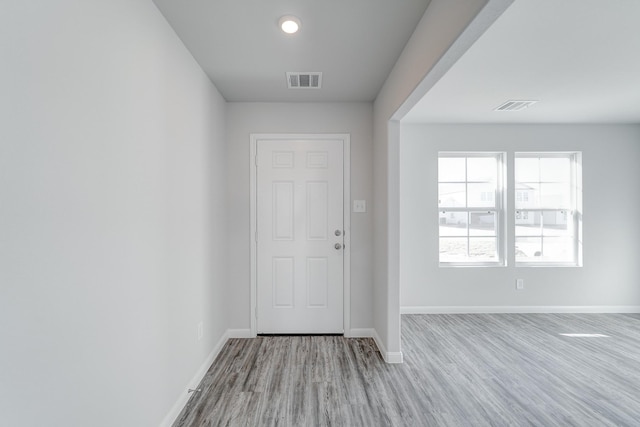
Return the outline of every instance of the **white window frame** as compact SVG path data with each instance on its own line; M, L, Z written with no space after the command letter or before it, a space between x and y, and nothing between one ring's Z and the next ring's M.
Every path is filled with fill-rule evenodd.
M568 158L570 161L570 184L571 190L570 205L566 210L570 213L571 223L571 231L573 239L573 260L569 262L561 262L547 261L543 262L535 261L517 261L515 254L516 248L515 244L517 236L515 219L517 212L527 216L529 212L556 212L563 209L541 207L528 209L521 209L514 207L514 212L510 214L514 218L513 227L513 247L515 263L515 267L582 267L582 172L582 152L514 152L514 202L515 200L516 185L515 178L515 159L520 158ZM544 236L541 236L542 242L544 246Z
M441 212L466 212L468 215L473 212L491 211L495 211L496 219L496 247L497 257L496 261L484 261L444 262L440 260L440 255L438 255L439 267L504 267L507 265L506 222L506 153L489 151L487 152L450 152L446 151L438 153L438 159L443 158L473 158L492 157L496 158L497 176L495 200L495 204L493 208L481 207L471 207L467 206L463 208L455 207L441 207L436 203L438 214L436 218L438 222L438 230L440 230L439 223L439 216ZM438 245L440 245L440 235L438 232ZM469 240L469 233L467 229L467 240ZM470 182L465 180L465 186ZM438 177L437 184L441 183ZM467 244L469 248L469 242Z

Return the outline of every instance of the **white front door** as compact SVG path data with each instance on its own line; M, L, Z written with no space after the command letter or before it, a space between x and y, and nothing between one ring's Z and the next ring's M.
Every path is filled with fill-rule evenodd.
M257 250L256 280L257 290L257 333L343 333L344 210L343 206L343 140L303 140L258 140L256 150L257 208L256 212Z

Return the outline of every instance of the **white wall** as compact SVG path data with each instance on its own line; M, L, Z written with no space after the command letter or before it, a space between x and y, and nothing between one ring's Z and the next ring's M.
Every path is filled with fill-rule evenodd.
M401 305L407 307L428 307L434 311L451 307L461 308L483 306L496 307L556 307L550 310L564 310L567 306L596 307L640 307L640 265L637 260L640 249L640 226L637 216L640 211L640 193L637 186L640 181L640 125L402 125L400 154L401 184L400 188L401 230ZM511 159L515 151L579 151L583 152L584 268L570 268L514 267L512 249L509 255L509 266L490 268L438 268L437 178L437 151L505 151ZM524 278L525 290L515 291L515 278ZM513 241L513 233L509 230L508 241Z
M0 16L1 49L0 86L0 320L0 425L20 426L158 426L226 329L226 251L224 101L150 0L3 0ZM196 326L201 319L204 323L204 340L197 341Z
M374 327L378 336L378 343L386 360L390 362L401 362L399 258L399 120L437 80L509 4L512 0L431 0L422 18L380 91L374 103L374 216L375 220L374 261ZM483 12L483 8L489 10L479 19L475 18ZM479 24L473 26L474 18Z
M372 328L372 262L373 228L371 207L372 191L372 104L366 103L228 103L228 150L229 232L231 237L229 246L230 272L230 329L250 330L250 228L249 165L250 133L349 133L351 137L351 198L367 200L369 208L367 213L352 213L351 221L351 329Z

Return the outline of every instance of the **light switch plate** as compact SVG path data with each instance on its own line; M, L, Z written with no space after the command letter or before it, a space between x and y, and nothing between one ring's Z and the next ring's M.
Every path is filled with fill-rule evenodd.
M362 213L366 212L366 201L364 200L354 200L353 203L353 212L356 213Z

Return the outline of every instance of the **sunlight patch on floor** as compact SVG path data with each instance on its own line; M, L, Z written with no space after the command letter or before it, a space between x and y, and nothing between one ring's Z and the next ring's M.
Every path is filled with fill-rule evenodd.
M597 334L579 333L560 333L561 336L571 337L580 338L608 338L611 336L601 334Z

